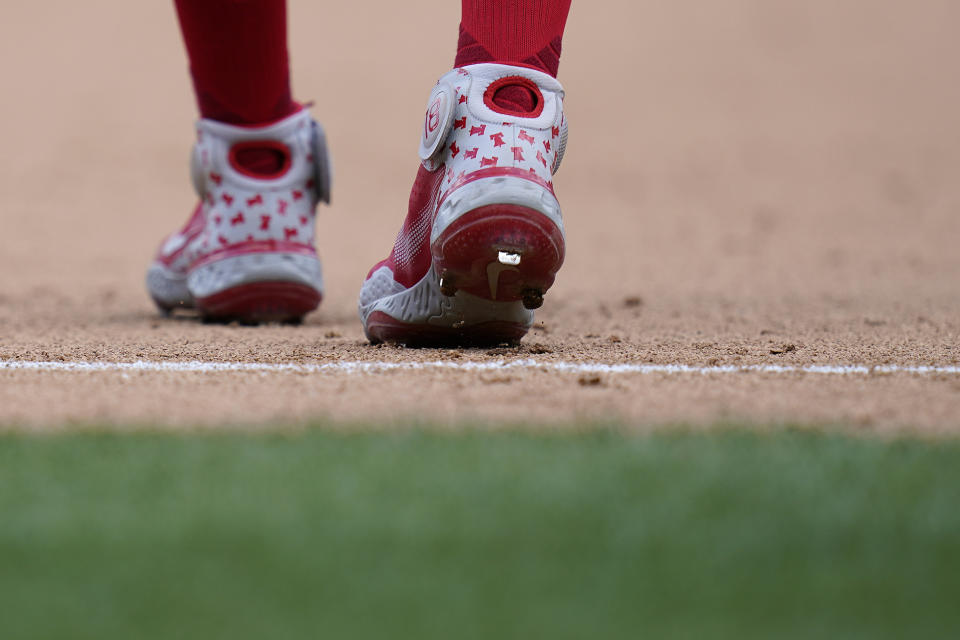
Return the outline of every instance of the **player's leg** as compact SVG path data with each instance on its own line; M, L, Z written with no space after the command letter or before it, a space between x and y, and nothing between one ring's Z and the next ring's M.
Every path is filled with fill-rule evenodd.
M287 42L286 1L279 0L174 0L188 57L198 107L202 117L229 124L252 125L277 121L299 110L291 95Z
M411 193L408 214L391 254L371 269L360 293L359 310L368 339L408 343L493 343L518 340L525 333L564 259L564 234L560 208L554 193L552 176L559 167L566 145L566 122L563 115L563 89L555 78L570 0L462 0L463 14L455 69L442 77L428 99L420 148L421 165Z
M328 199L329 184L326 151L321 131L302 107L291 98L286 37L286 5L282 0L175 0L201 116L192 163L193 182L201 200L186 226L165 241L147 275L148 290L161 309L195 306L206 318L249 321L297 319L317 306L323 291L320 267L313 243L316 202Z
M558 71L563 34L571 2L567 0L517 0L513 1L479 0L462 0L462 13L457 54L454 66L459 67L477 63L492 62L507 64L518 63L533 66L555 77Z

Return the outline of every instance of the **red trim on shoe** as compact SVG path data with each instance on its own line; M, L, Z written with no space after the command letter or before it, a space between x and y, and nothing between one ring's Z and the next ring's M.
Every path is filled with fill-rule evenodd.
M212 262L232 257L257 253L282 253L315 256L317 252L313 246L280 240L260 240L258 241L246 241L234 244L218 250L204 256L190 265L191 270Z
M292 152L288 146L278 141L245 141L236 143L231 146L228 155L228 160L232 168L240 174L251 178L265 180L274 180L280 178L289 171L292 164ZM238 155L245 150L262 150L260 149L279 152L283 157L283 161L278 171L265 173L253 171L245 167L239 162Z
M203 202L198 202L188 222L183 229L176 234L182 235L184 239L180 247L168 255L163 255L161 252L169 239L174 236L169 236L158 251L155 257L155 261L168 267L182 254L193 239L203 232L204 228L203 207Z
M508 176L525 179L535 183L549 190L551 194L555 195L552 183L546 181L531 171L514 167L489 167L475 171L463 176L453 183L447 191L442 194L437 204L437 210L449 195L458 188L475 181L482 179L495 177Z
M395 281L408 288L419 282L429 269L431 262L429 247L430 229L437 210L437 199L444 174L442 169L430 171L421 164L411 191L407 215L386 262L392 273Z
M298 283L269 281L243 284L195 301L197 308L209 320L237 320L254 323L275 321L281 322L298 320L318 307L322 299L322 294L312 287Z
M405 323L381 311L375 311L368 316L364 329L372 343L384 342L404 344L411 347L446 346L494 346L504 343L518 343L530 328L520 323L494 320L466 326L461 328L440 327L422 323L418 324Z
M365 280L369 280L372 275L380 268L386 266L393 274L393 270L390 267L390 259L388 258L377 263L369 270Z
M529 118L536 118L542 114L544 107L544 98L538 86L530 79L520 76L508 76L496 80L488 86L483 96L484 105L498 113L511 116ZM509 86L519 86L530 91L537 101L532 110L526 111L514 110L500 106L495 101L495 95L499 90Z

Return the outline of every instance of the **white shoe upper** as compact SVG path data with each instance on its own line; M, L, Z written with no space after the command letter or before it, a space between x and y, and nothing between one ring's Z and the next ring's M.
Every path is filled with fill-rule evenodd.
M552 191L552 176L559 168L566 145L567 126L563 111L564 92L559 82L550 75L531 68L488 63L454 69L440 78L429 97L419 153L425 167L432 169L443 166L445 173L440 189L441 199L467 180L475 180L484 175L504 175L522 177L539 183ZM522 84L537 95L538 103L533 114L513 112L502 108L492 101L498 88L509 84Z
M314 222L316 205L320 202L329 202L330 165L323 132L305 108L288 117L263 127L242 127L202 118L197 124L197 141L192 152L191 169L193 184L201 200L200 209L186 226L165 240L148 275L148 288L161 303L172 297L191 297L186 288L187 272L199 264L252 252L283 251L314 256ZM275 174L266 176L249 172L236 159L245 147L274 149L285 161Z
M236 245L259 241L274 241L312 246L314 241L314 215L317 202L329 202L329 166L322 131L305 108L271 125L255 128L234 126L206 119L199 121L191 165L194 185L203 202L206 218L205 230L187 249L188 262L193 263ZM235 159L244 146L274 147L289 160L275 175L266 177L248 172Z

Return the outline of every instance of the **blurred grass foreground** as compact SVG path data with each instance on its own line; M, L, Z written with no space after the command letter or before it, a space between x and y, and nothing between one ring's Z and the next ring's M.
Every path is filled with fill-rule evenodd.
M318 429L292 434L0 436L0 637L5 638L639 638L960 638L960 442L861 439L798 431L686 433L631 436L608 431L575 435L478 432L447 435L420 432L344 434Z

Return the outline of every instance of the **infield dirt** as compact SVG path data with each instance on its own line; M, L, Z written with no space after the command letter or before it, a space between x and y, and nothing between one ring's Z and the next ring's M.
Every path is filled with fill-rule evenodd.
M571 129L568 153L556 181L568 233L568 259L531 332L518 349L416 350L366 344L355 312L356 294L367 269L387 253L403 217L416 165L416 142L426 94L452 61L459 7L455 1L380 2L376 11L348 3L290 1L293 89L328 129L336 166L333 206L319 211L318 244L326 268L327 299L302 327L210 326L183 317L159 318L143 289L143 273L160 239L184 220L193 203L186 160L192 141L193 99L172 3L54 1L7 6L0 29L0 75L5 82L0 163L0 360L108 361L177 360L264 362L507 360L713 364L851 364L958 365L960 356L960 88L957 78L959 5L951 0L851 0L847 2L738 0L709 3L574 0L560 70ZM368 374L108 373L0 371L0 423L42 427L79 423L210 425L315 419L557 421L623 419L638 425L726 420L840 423L870 430L909 429L956 434L960 429L960 376L759 374L577 376L542 372L399 372Z

